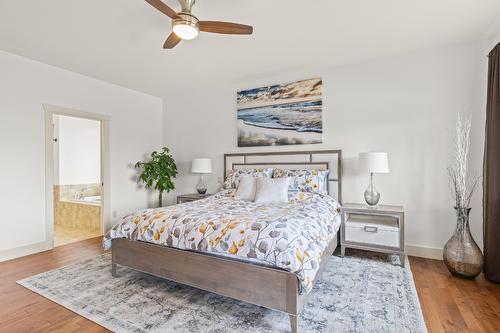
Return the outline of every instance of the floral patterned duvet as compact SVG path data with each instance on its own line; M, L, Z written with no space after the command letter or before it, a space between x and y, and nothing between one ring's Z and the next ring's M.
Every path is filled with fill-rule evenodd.
M302 193L294 200L288 203L256 203L233 199L233 190L227 190L202 200L162 208L142 210L126 216L108 232L104 239L105 248L109 248L113 238L126 238L155 244L217 255L282 269L295 273L300 281L301 293L308 292L312 289L312 283L317 273L322 254L340 227L340 204L331 197L310 193Z

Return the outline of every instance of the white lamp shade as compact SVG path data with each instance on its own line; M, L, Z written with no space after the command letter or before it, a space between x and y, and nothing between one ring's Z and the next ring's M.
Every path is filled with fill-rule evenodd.
M212 173L212 163L211 159L205 158L196 158L198 159L193 159L192 164L192 170L191 168L192 173L194 173L207 174Z
M368 152L364 153L360 153L358 162L360 171L372 173L389 173L388 154L385 152Z

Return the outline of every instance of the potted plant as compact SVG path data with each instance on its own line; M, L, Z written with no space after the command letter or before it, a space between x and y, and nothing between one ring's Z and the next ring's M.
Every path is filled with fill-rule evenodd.
M455 232L445 245L443 252L443 259L448 269L452 274L468 278L474 278L482 272L483 260L481 251L471 235L469 227L470 201L473 193L479 181L479 176L471 180L468 174L468 157L470 142L471 119L467 119L463 120L459 114L456 121L456 132L454 158L452 165L448 167L450 184L455 201L455 208L457 219Z
M146 188L153 188L159 191L159 206L162 206L163 193L172 191L175 187L173 180L178 174L175 162L171 155L169 149L164 146L161 152L152 152L150 160L146 162L142 162L140 161L135 164L135 168L142 170L139 177L139 181L144 183Z

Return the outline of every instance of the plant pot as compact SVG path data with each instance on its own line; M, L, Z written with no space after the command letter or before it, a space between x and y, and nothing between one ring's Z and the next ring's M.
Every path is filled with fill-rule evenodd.
M469 208L459 208L455 207L457 218L457 225L454 233L445 245L443 252L443 259L446 266L451 273L455 275L467 278L474 278L481 273L483 265L483 254L471 235L469 225L469 216L471 209Z

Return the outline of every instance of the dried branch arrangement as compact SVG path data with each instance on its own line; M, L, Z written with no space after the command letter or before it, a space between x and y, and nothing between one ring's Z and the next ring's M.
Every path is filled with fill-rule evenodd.
M456 132L454 152L454 159L452 164L448 168L451 189L455 198L455 206L458 208L469 208L471 197L481 177L475 177L474 179L470 180L468 176L468 156L470 145L470 141L471 121L470 117L464 120L460 114L458 114L456 122Z

